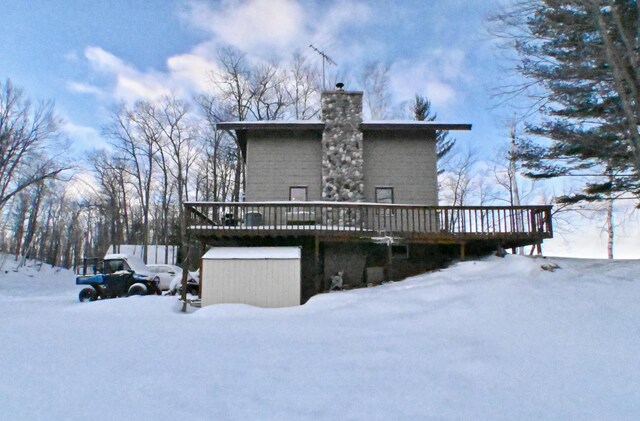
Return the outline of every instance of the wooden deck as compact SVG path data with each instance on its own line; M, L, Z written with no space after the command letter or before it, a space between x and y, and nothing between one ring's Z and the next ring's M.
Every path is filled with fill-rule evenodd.
M418 243L462 243L472 241L490 241L503 244L508 247L539 243L544 239L553 237L551 211L551 206L466 206L462 207L334 202L187 202L185 206L189 234L204 239L262 236L311 236L329 240L353 239L378 242L388 241Z

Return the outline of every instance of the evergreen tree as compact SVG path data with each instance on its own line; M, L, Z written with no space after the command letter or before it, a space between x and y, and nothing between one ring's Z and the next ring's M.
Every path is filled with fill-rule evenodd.
M585 184L582 193L569 197L563 197L563 201L606 200L611 193L629 192L640 196L640 155L638 129L640 80L637 65L640 52L638 3L634 0L537 0L533 1L519 1L507 12L494 18L502 27L502 33L512 40L519 57L518 71L527 78L524 86L543 88L536 109L543 117L540 123L527 125L527 130L532 135L549 139L551 143L541 144L527 138L519 144L520 156L528 175L535 178L550 178L559 176L585 174L600 175Z
M435 121L437 117L437 113L432 113L431 108L431 101L421 96L416 94L413 110L415 119L419 121ZM451 151L457 140L449 137L449 131L439 130L436 133L436 149L438 162L447 154Z

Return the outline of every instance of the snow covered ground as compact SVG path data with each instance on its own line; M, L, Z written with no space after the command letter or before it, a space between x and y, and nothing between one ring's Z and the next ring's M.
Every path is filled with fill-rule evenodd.
M7 263L0 274L0 419L15 420L236 420L463 420L640 420L640 261L610 261L509 257L457 264L449 269L374 288L319 295L300 308L262 309L241 305L219 305L181 314L175 297L148 296L79 303L72 273L41 266L12 271ZM550 273L539 268L553 260L562 267Z

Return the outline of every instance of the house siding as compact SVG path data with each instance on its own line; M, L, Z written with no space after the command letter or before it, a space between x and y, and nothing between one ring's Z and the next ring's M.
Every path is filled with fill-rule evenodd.
M294 186L307 186L307 200L320 200L322 175L321 160L321 136L320 132L282 130L284 131L271 131L267 133L251 133L247 143L246 182L246 201L284 201L289 200L289 187Z
M378 133L364 132L364 170L365 178L364 182L365 202L375 202L375 187L393 187L394 202L401 204L419 204L438 205L437 180L437 162L434 137L424 138L430 134L417 135L413 132L392 131L386 131Z

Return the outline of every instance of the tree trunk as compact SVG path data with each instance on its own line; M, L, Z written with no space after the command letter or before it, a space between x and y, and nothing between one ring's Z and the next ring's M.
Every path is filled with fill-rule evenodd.
M609 198L606 203L607 204L606 223L606 227L608 239L607 246L607 259L614 259L613 249L614 243L614 218L613 214L614 206L614 201L609 194Z
M519 206L521 205L517 180L517 156L516 133L516 125L515 123L511 125L510 136L510 149L509 154L508 175L510 186L510 192L511 206ZM520 214L516 212L516 230L518 231L524 228L524 222ZM517 254L524 254L524 247L513 248Z
M22 249L26 257L31 247L32 240L35 234L39 212L43 196L44 185L42 183L38 183L33 193L32 201L30 206L31 208L30 214L27 225L27 229L25 235Z

